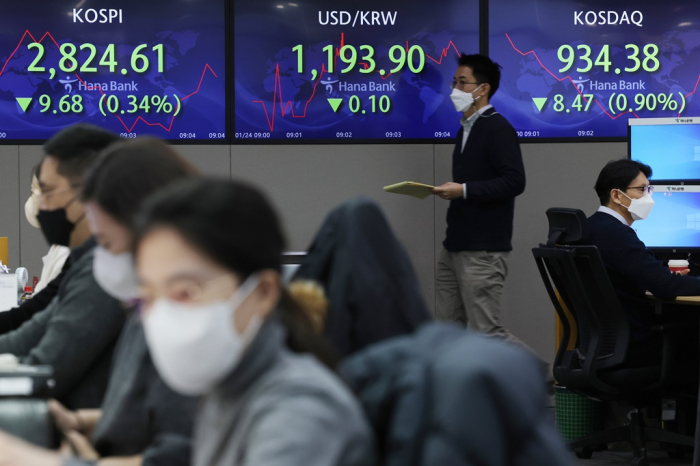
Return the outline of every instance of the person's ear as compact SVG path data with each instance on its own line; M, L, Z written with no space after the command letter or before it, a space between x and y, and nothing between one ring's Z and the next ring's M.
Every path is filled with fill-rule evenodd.
M266 269L259 272L259 282L255 294L256 305L261 309L264 310L264 314L267 315L273 311L277 306L281 298L281 287L282 287L280 274L276 271L272 269Z
M491 88L489 83L484 83L481 88L480 91L480 95L487 97L489 95L490 89Z
M621 198L622 196L618 188L613 188L610 192L610 196L611 202L616 203L614 204L624 205Z
M76 223L85 216L85 209L84 205L78 197L66 208L67 219L72 222Z
M253 316L264 319L267 317L276 309L281 298L282 286L279 273L272 269L266 269L255 273L258 275L258 282L251 294L242 302L239 309L233 316L233 323L236 329L241 333L245 332Z

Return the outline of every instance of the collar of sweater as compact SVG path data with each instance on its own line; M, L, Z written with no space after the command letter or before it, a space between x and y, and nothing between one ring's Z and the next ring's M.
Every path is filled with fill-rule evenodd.
M461 117L460 122L465 129L472 126L478 117L484 114L488 110L493 108L492 104L488 104L475 112L475 113L468 117Z
M275 311L266 320L249 346L245 350L243 357L237 365L216 390L217 395L225 397L237 397L243 393L261 376L273 367L279 359L285 344L286 333Z

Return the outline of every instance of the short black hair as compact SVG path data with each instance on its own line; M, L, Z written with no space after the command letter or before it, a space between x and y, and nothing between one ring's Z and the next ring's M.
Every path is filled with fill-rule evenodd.
M83 203L93 201L116 220L133 230L135 216L144 200L154 192L178 180L199 176L199 171L179 154L166 142L153 137L140 137L135 139L130 139L112 144L99 154L98 158L87 171L84 177L81 199Z
M475 79L480 83L488 83L490 86L489 95L489 99L493 96L499 87L502 67L497 63L493 61L488 57L480 54L465 54L463 52L457 60L459 66L466 66L470 68Z
M642 172L649 180L652 175L652 170L650 166L630 159L621 159L608 162L602 170L599 175L594 188L600 200L601 205L607 205L610 201L610 193L612 189L626 190L631 182Z
M82 184L83 175L89 166L94 162L99 152L120 139L119 135L91 124L79 123L63 129L57 133L44 144L43 148L46 155L54 157L59 161L57 170L59 174L69 179L72 185L78 185Z

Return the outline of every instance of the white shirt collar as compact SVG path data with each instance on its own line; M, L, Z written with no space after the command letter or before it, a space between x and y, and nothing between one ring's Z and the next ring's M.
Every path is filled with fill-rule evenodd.
M610 208L606 206L600 206L598 209L599 212L603 212L608 214L614 217L620 221L626 226L630 226L621 214Z
M474 121L487 110L494 107L490 104L487 104L487 105L478 110L473 114L467 118L463 117L462 117L460 121L463 126L469 125L469 126L473 125Z

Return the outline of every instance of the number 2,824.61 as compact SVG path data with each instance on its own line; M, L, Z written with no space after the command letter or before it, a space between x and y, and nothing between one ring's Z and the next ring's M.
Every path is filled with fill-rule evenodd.
M60 46L61 58L59 62L59 67L62 72L69 73L78 71L82 73L98 73L97 67L93 65L98 53L95 45L87 43L80 45L79 51L88 51L88 55L81 65L76 57L79 48L70 43L65 43ZM144 73L148 71L151 65L149 57L141 52L149 45L142 44L134 48L130 58L131 69L136 73ZM37 55L29 66L27 71L39 73L47 71L44 66L40 66L45 54L45 48L43 44L35 42L27 46L28 50L36 50ZM109 73L115 73L118 64L116 59L115 44L109 44L99 60L98 64L109 69ZM158 73L162 73L164 69L164 44L157 44L150 49L155 52L157 57L156 64ZM126 68L122 68L122 73L125 74Z

